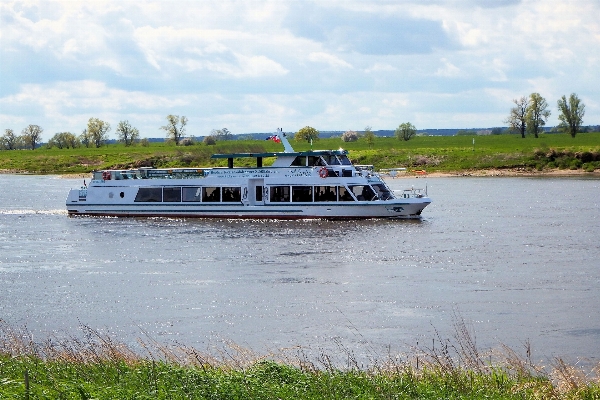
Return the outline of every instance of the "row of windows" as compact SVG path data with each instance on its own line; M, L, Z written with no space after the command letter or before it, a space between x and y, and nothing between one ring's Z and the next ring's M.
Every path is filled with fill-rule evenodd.
M308 202L365 201L380 199L387 200L393 196L383 184L377 184L372 187L368 185L352 185L347 188L343 186L270 186L269 195L270 202ZM241 187L154 187L152 188L139 188L134 202L242 202ZM263 201L263 186L257 186L255 194L256 201Z
M241 191L240 187L155 187L151 188L140 188L135 198L135 202L220 202L241 202Z
M346 155L323 155L321 156L297 156L290 165L295 166L306 166L311 167L316 166L339 165L352 165L352 164Z
M271 186L270 191L270 202L276 202L312 202L359 201L370 201L380 199L390 199L392 196L388 189L382 184L372 186L366 185L351 185L347 188L342 186Z

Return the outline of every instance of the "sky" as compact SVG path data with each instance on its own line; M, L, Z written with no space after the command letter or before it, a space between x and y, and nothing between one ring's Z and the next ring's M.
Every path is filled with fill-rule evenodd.
M232 133L273 132L279 127L290 133L309 125L321 131L362 130L369 125L373 130L396 129L402 122L410 122L419 129L462 129L504 126L514 99L537 91L547 100L551 113L547 126L558 125L557 99L575 92L585 104L584 126L600 124L600 0L386 0L158 1L0 1L0 135L8 128L18 133L29 124L42 126L44 141L59 132L81 133L92 116L112 124L111 139L119 121L128 120L145 138L164 137L167 114L187 116L187 135L206 136L214 129L228 128Z

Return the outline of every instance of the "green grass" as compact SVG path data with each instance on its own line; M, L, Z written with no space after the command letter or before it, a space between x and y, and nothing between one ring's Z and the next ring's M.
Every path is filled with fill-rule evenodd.
M171 363L144 361L131 365L115 362L104 362L82 365L66 362L45 362L38 359L0 357L0 372L3 377L0 383L0 397L8 399L45 399L272 399L511 399L592 398L600 393L597 389L590 387L572 393L558 394L548 379L525 377L515 378L502 371L484 375L464 371L449 375L433 370L416 371L408 369L403 371L388 373L376 373L365 371L340 371L326 372L304 371L298 368L269 361L258 362L244 370L236 370L208 367L185 367ZM29 391L25 389L24 376L25 369L29 377Z
M183 346L164 346L152 341L148 342L138 341L147 356L143 357L129 347L83 326L83 336L64 339L53 337L43 342L34 342L30 332L13 330L0 320L0 399L600 399L600 381L598 376L566 364L560 359L554 359L550 372L533 364L530 357L521 357L506 347L502 352L482 352L477 349L462 321L456 324L457 334L454 340L438 340L443 346L414 349L412 354L389 358L366 368L359 367L352 355L346 352L342 356L348 360L345 367L335 367L330 355L321 353L315 360L308 359L299 348L285 349L279 354L259 356L231 344L217 352L216 356Z
M511 169L518 168L530 170L559 169L578 169L590 172L600 168L600 133L580 133L574 139L565 134L543 134L538 138L528 137L524 139L517 135L476 136L474 145L472 136L440 136L416 137L408 141L401 141L395 138L376 138L373 149L362 139L356 142L343 142L338 138L322 139L314 143L314 149L336 149L342 147L349 150L351 159L358 164L373 164L377 169L399 167L422 169L432 172L464 171L486 169ZM241 141L223 141L214 146L200 144L184 147L154 143L147 147L138 146L128 147L119 144L105 146L100 148L48 149L0 151L0 170L39 173L85 173L97 169L147 166L164 167L201 167L226 165L226 160L210 160L212 153L282 151L282 145L268 141ZM310 150L308 143L291 141L296 150ZM244 165L242 160L238 160L235 165ZM264 160L267 166L270 160Z

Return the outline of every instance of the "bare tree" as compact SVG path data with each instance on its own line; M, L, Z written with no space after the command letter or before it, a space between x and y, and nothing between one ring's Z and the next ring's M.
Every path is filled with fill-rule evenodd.
M219 141L226 140L231 140L233 137L232 133L226 128L221 128L223 129L213 129L210 134L214 139Z
M57 133L49 140L47 144L48 148L56 147L60 149L67 148L73 148L78 147L79 143L77 137L73 134L69 132L60 132L62 133Z
M574 138L579 131L583 122L583 117L585 113L585 106L574 92L569 98L568 102L564 94L558 102L559 115L558 117L561 122L559 127L567 132Z
M373 147L375 140L375 135L372 130L371 126L366 126L364 129L364 133L363 135L365 139L365 140L371 149Z
M87 133L91 142L97 148L101 147L108 139L108 133L111 128L110 124L97 118L90 118L88 122Z
M527 111L529 106L529 102L528 98L523 96L522 98L512 100L516 106L511 108L509 117L505 121L511 129L518 131L521 133L522 138L525 138L527 114Z
M125 121L120 121L117 127L116 131L119 141L123 142L126 146L130 146L134 143L139 139L139 130L136 128L131 126L127 120L123 120Z
M22 130L22 139L25 145L35 151L35 147L41 142L41 135L43 130L40 126L31 124Z
M168 122L167 125L160 127L167 132L167 137L175 142L177 146L183 137L185 133L185 127L188 121L187 117L183 116L180 117L176 115L168 115L166 118Z
M349 131L344 132L341 137L342 141L347 142L354 142L358 140L359 138L359 136L357 132L352 130L347 130Z
M545 124L547 120L551 113L550 110L547 109L548 105L545 99L538 93L532 93L529 97L529 104L526 115L526 119L527 131L534 134L535 138L538 138L538 133L540 133L542 128Z
M91 146L92 142L90 135L87 129L84 129L80 135L79 136L79 140L83 146L84 145L87 148Z
M5 129L5 134L1 137L0 138L0 147L7 150L16 150L19 144L19 138L14 132L12 129Z

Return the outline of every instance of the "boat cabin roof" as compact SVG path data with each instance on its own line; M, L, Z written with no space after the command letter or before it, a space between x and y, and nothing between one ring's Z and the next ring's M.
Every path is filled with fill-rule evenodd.
M280 152L258 153L240 153L218 154L213 154L210 158L253 158L276 157L286 157L309 156L336 155L345 155L349 154L347 150L339 149L341 150L321 150L298 152Z

